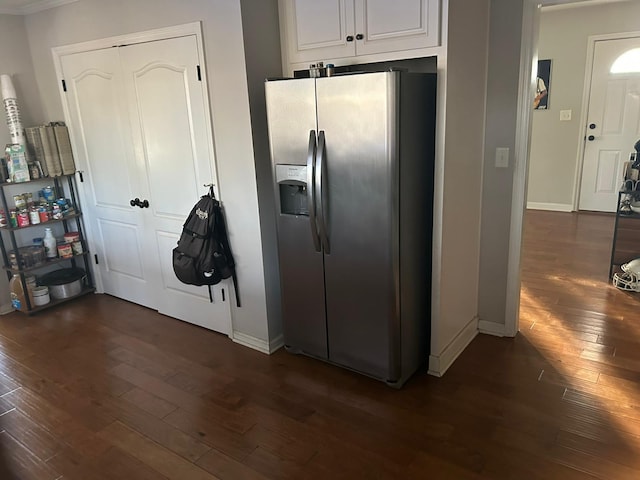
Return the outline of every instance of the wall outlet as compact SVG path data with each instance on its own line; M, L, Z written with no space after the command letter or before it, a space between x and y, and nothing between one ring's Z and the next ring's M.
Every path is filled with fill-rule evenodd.
M508 168L509 164L509 147L496 147L495 162L495 166L498 168Z
M560 121L570 121L572 117L572 110L561 110L560 113Z

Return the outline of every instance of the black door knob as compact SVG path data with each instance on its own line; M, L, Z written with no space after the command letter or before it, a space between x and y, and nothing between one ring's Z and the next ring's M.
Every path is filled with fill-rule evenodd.
M586 138L590 141L593 141L595 138L595 136L591 135L590 135Z
M346 41L348 42L352 42L354 39L355 38L351 35L349 35L346 37Z
M147 208L149 207L149 203L147 199L144 200L139 203L140 208Z
M357 34L356 36L356 40L362 40L364 38L363 34Z
M590 124L589 125L589 129L594 129L596 128L596 124L592 123Z
M140 200L139 198L135 198L135 199L130 200L130 204L132 207L141 205L140 204Z

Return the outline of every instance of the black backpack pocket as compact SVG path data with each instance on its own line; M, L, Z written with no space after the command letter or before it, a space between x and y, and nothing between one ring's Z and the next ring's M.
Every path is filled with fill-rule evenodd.
M193 258L179 251L178 248L173 248L173 269L176 276L180 281L186 284L198 285L202 285L201 279L196 267L196 260Z
M214 252L213 260L214 262L215 268L221 278L224 279L228 278L232 275L234 270L232 264L231 266L227 257L224 253Z

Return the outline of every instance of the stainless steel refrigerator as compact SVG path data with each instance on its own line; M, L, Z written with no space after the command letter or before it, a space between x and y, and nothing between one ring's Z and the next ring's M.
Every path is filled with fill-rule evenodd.
M278 246L281 281L284 342L288 351L309 355L362 373L400 387L427 359L429 354L433 177L435 130L436 75L388 71L372 73L357 73L326 77L267 81L265 85L270 143L277 211Z

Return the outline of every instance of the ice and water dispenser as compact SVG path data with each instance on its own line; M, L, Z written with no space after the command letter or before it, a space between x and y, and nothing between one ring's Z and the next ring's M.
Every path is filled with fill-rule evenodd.
M280 213L283 214L309 216L307 192L307 166L294 165L276 164L276 182L279 188L280 204Z

